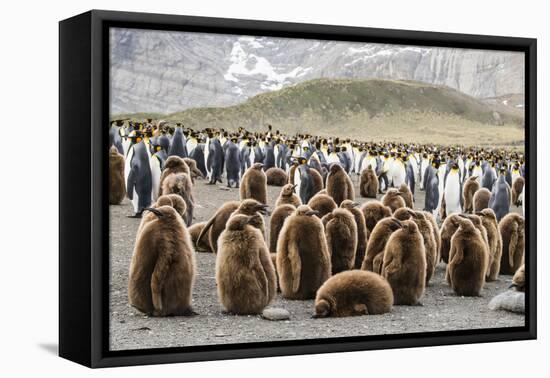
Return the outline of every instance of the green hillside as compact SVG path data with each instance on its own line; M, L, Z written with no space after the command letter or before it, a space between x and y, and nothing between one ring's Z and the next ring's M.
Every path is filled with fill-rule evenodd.
M516 144L522 139L524 118L516 113L500 111L495 119L493 106L449 88L410 81L329 79L317 79L279 90L258 95L236 106L213 108L195 108L163 116L165 120L182 122L187 126L195 128L222 127L233 129L241 126L253 130L263 130L267 122L284 132L308 132L320 134L348 136L372 139L399 139L406 137L419 142L427 138L443 138L438 142L446 144L448 137L457 138L468 144L473 143ZM141 113L132 115L118 115L142 120L147 114ZM481 141L479 136L486 135ZM152 118L159 118L158 113Z

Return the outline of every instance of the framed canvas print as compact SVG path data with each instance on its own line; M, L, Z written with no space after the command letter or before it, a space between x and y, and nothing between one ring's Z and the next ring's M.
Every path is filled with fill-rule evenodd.
M60 22L60 356L91 367L98 367L530 339L536 337L536 42L532 39L102 11L95 10Z

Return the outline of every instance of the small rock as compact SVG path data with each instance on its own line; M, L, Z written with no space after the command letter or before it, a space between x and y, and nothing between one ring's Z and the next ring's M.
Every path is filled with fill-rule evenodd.
M262 317L265 319L277 321L280 320L286 320L290 318L290 313L286 309L280 308L266 308L262 313Z
M221 190L230 191L230 188L225 186L219 186L217 187Z
M213 336L217 337L221 337L230 336L222 332L218 332Z

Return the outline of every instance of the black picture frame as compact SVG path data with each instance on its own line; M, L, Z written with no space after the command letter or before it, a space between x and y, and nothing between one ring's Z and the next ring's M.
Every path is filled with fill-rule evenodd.
M60 172L59 213L59 356L90 367L100 367L243 358L381 349L535 339L537 334L536 247L536 94L537 39L396 30L274 22L94 10L59 22L59 168ZM525 260L528 280L526 288L526 325L522 327L323 339L118 351L108 351L108 278L109 268L107 167L109 104L109 80L108 28L114 26L161 30L172 30L350 41L514 51L525 52L525 133L526 171L526 247Z

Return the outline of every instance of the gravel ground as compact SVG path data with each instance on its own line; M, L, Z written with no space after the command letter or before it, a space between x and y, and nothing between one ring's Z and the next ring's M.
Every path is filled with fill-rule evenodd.
M127 298L127 283L129 266L139 219L127 218L132 212L131 203L126 199L121 206L110 206L111 227L110 334L110 350L117 350L252 342L404 333L523 326L525 320L523 315L487 309L490 299L505 290L511 282L511 276L501 276L498 281L486 284L481 298L457 297L444 281L445 263L439 264L422 300L423 306L395 306L390 314L343 318L312 319L313 301L294 301L283 299L279 293L270 307L281 307L291 312L290 320L280 321L269 321L257 316L237 316L225 314L217 299L215 279L215 255L208 253L197 253L197 274L193 296L193 308L199 315L192 317L155 318L146 316L129 305ZM225 201L238 199L238 189L225 190L218 186L205 185L205 181L196 181L195 194L197 205L195 209L195 223L207 220ZM280 191L280 187L268 187L268 202L273 205ZM424 201L424 193L416 190L416 207L422 208ZM367 201L358 197L357 202ZM519 208L512 211L521 212Z

